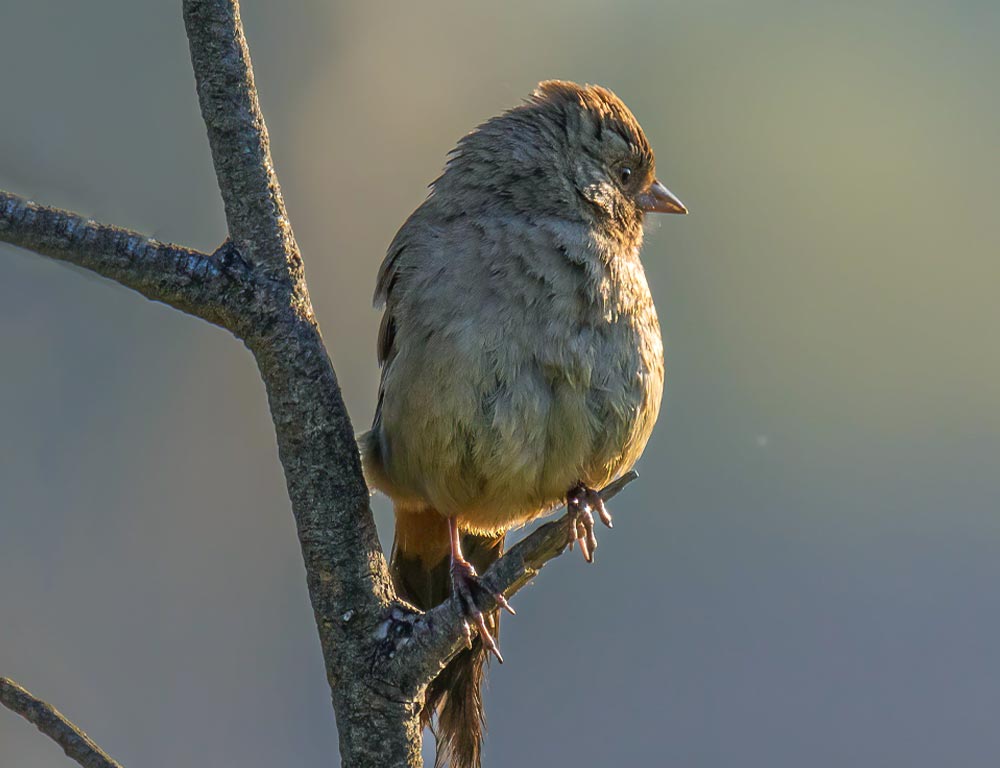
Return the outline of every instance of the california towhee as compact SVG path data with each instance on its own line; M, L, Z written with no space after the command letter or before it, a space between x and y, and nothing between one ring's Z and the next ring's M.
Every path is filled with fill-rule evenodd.
M372 429L360 438L364 463L369 482L393 499L396 521L392 571L400 594L423 610L455 595L458 608L479 633L471 649L458 654L426 692L424 722L438 714L438 763L460 768L478 767L483 724L480 684L487 651L499 654L494 638L498 616L481 612L476 599L484 592L476 574L500 556L505 532L550 511L564 501L574 516L569 535L591 561L596 543L592 511L611 524L596 490L629 469L641 454L657 417L663 386L663 352L658 320L639 257L646 212L686 213L686 209L654 176L654 155L638 122L622 101L605 88L551 80L540 84L526 103L491 119L460 140L427 199L405 222L388 249L377 278L376 305L385 305L378 341L381 385Z

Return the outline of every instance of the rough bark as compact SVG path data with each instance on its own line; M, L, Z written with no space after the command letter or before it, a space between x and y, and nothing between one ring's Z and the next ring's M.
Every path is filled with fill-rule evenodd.
M225 327L233 326L244 305L241 283L248 275L245 265L232 250L224 250L211 255L176 245L162 243L130 230L98 223L71 212L43 206L11 193L0 191L0 240L55 259L71 262L135 290L147 297Z
M198 95L226 214L228 239L211 255L155 240L0 192L0 241L87 268L156 300L219 325L243 340L255 358L265 385L301 548L340 737L341 762L345 768L416 768L422 764L419 710L425 687L467 640L467 629L450 602L424 614L398 600L378 540L351 422L311 306L301 258L283 202L260 109L237 0L184 0L183 9ZM492 566L483 578L509 596L566 548L568 523L563 519L540 527ZM3 703L33 722L56 723L41 730L61 744L74 738L86 740L87 750L67 753L83 766L117 765L54 710L6 680ZM604 490L608 499L635 476L631 473Z

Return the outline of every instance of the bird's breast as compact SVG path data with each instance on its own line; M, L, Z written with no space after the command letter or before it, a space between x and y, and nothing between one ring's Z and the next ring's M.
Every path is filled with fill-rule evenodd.
M538 315L521 317L509 336L512 369L499 379L510 384L494 397L493 422L507 435L534 439L538 449L535 462L524 470L537 497L556 501L580 479L598 488L635 463L649 436L659 408L663 382L663 351L657 318L641 266L636 262L603 271L595 281L585 274L572 293L554 300L530 302L538 308Z

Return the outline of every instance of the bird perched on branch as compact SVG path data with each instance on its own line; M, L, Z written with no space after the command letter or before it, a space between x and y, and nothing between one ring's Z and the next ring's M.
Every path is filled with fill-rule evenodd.
M360 440L368 482L392 498L396 520L391 569L400 595L424 610L452 597L477 636L470 647L454 658L426 691L424 722L437 715L438 765L478 768L484 723L480 687L484 662L490 650L502 661L495 639L498 616L479 609L485 590L477 575L501 555L505 533L566 502L571 515L569 537L591 562L596 545L593 514L612 524L597 490L632 466L644 448L660 407L664 368L659 324L639 257L646 213L686 213L685 207L655 177L653 153L640 126L625 104L608 89L552 80L541 83L525 103L491 119L460 140L425 202L407 219L390 246L377 278L376 305L385 305L378 341L381 383L373 426Z

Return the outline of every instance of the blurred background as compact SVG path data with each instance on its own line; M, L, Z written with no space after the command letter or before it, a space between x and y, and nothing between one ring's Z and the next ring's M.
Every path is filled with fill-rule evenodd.
M603 534L596 566L565 556L519 596L502 637L507 664L491 672L485 766L994 766L1000 758L1000 276L997 179L1000 175L1000 5L991 0L867 2L570 2L245 2L243 12L275 158L317 309L357 430L367 427L374 406L376 314L368 301L384 249L462 134L552 77L609 85L634 109L657 152L659 175L692 212L653 223L643 256L665 333L668 377L665 409L639 468L644 477L613 504L618 526ZM0 245L0 669L67 713L128 767L336 765L337 735L263 388L250 355L228 334L75 269ZM0 30L0 188L204 250L215 248L226 233L176 2L6 0ZM68 765L56 746L12 714L0 709L0 767ZM386 503L375 501L383 534L392 527Z

